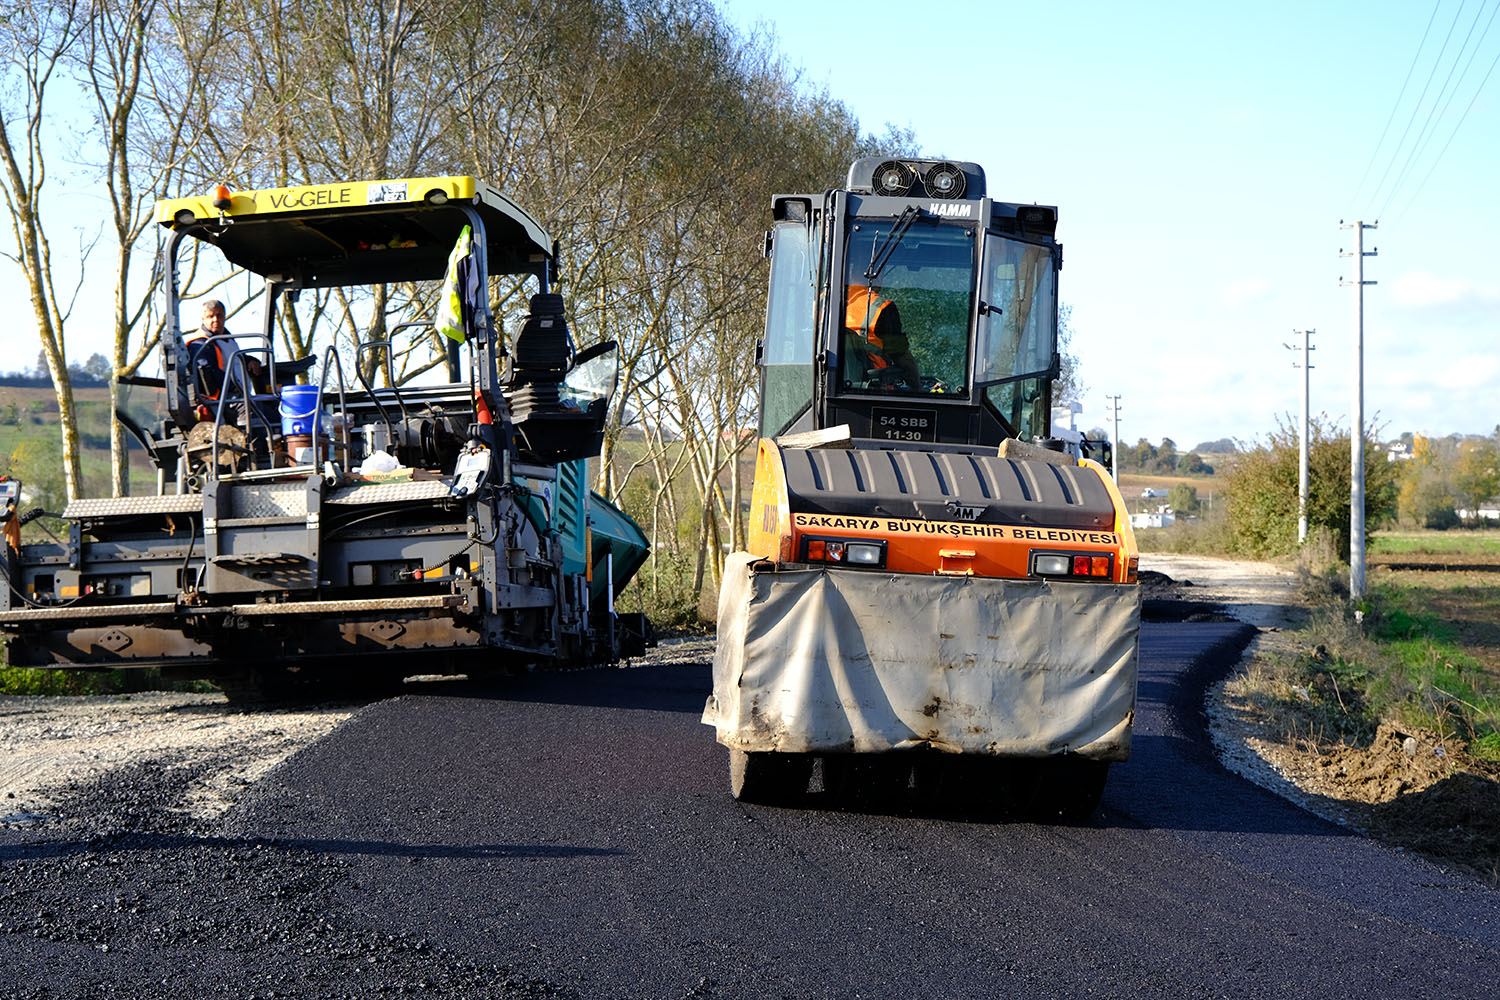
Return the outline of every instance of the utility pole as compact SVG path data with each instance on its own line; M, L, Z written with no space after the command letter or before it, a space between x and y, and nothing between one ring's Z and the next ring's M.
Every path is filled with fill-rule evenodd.
M1298 537L1299 545L1305 543L1308 532L1309 466L1309 413L1310 381L1309 374L1312 367L1308 353L1315 348L1310 345L1310 337L1316 330L1293 331L1302 335L1302 359L1300 363L1294 362L1293 367L1302 369L1303 377L1299 442L1299 510ZM1297 350L1296 345L1283 343L1288 350Z
M1118 486L1118 468L1120 443L1119 436L1119 425L1120 395L1105 395L1109 403L1109 413L1113 422L1112 437L1113 445L1111 453L1111 474L1114 481Z
M1340 285L1353 285L1355 289L1354 331L1355 335L1353 397L1351 420L1351 445L1350 582L1351 598L1358 600L1365 594L1365 515L1363 415L1364 286L1377 283L1364 280L1363 258L1378 255L1378 247L1367 252L1363 250L1363 231L1378 228L1378 223L1365 224L1361 220L1346 224L1341 222L1339 227L1354 230L1354 250L1339 255L1354 258L1355 276L1352 281L1340 281Z

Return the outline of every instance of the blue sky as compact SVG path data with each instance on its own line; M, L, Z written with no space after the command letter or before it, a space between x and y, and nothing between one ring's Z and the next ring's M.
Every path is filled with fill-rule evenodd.
M1022 4L950 0L946 5L778 0L717 0L727 17L746 32L766 32L809 89L824 89L855 112L866 131L881 133L887 122L912 129L927 153L981 162L994 198L1057 204L1065 256L1060 295L1073 307L1074 351L1081 361L1086 427L1107 426L1105 394L1121 396L1121 439L1172 437L1183 448L1226 436L1251 443L1300 406L1301 372L1292 367L1294 330L1316 329L1311 408L1346 427L1352 410L1354 292L1338 283L1353 273L1340 220L1380 220L1365 244L1380 249L1367 263L1365 378L1365 420L1385 434L1491 433L1500 422L1500 21L1500 0L1432 0L1248 4L1055 2ZM79 363L108 344L82 304L69 329L69 358ZM0 290L22 303L25 287L9 266L0 270ZM52 237L60 258L84 234L63 228ZM76 184L52 194L84 204L92 192ZM90 265L105 280L107 252ZM30 367L34 345L12 364Z
M1491 433L1500 421L1500 69L1478 86L1500 55L1500 0L1219 4L1070 2L910 4L719 0L725 14L744 30L774 31L777 47L810 87L824 88L877 134L886 122L911 128L926 151L982 163L994 198L1057 204L1065 253L1060 296L1073 306L1074 347L1086 385L1084 425L1106 426L1106 394L1121 395L1121 439L1171 437L1182 448L1223 436L1251 442L1299 410L1302 373L1292 367L1294 330L1313 328L1312 409L1347 427L1353 396L1354 291L1338 284L1353 273L1344 221L1380 219L1365 241L1380 251L1366 263L1365 349L1365 415L1383 433Z

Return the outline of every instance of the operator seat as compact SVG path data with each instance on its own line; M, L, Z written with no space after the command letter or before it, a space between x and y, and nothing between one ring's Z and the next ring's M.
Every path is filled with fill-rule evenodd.
M560 406L559 386L566 372L571 352L570 337L563 311L562 297L554 294L534 295L530 301L530 311L515 339L510 366L510 401L513 420L525 420L532 412L553 409Z
M513 343L503 379L519 451L531 460L549 464L597 455L602 445L602 420L563 398L560 387L571 365L573 349L564 314L562 296L541 293L530 298L529 313Z

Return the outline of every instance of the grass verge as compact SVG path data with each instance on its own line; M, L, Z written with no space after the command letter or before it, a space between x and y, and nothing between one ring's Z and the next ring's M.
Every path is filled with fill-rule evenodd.
M1310 579L1313 600L1307 623L1289 639L1284 652L1261 661L1244 677L1242 693L1257 705L1293 743L1369 747L1382 720L1429 731L1445 742L1462 747L1477 760L1500 761L1500 650L1474 641L1487 639L1488 623L1453 618L1443 612L1459 605L1480 615L1500 613L1500 586L1405 579L1412 574L1385 573L1356 605L1338 595L1339 581L1326 577Z
M97 671L24 668L0 666L0 695L22 695L71 696L131 693L154 690L212 692L218 689L207 681L163 679L159 670L148 668Z
M1430 531L1387 531L1379 533L1371 539L1368 549L1370 555L1444 555L1459 554L1492 556L1500 558L1500 530L1485 529L1479 530L1434 532Z

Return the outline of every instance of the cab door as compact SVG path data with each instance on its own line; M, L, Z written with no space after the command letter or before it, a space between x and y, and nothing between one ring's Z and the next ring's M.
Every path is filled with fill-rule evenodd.
M981 270L980 299L975 364L975 388L988 412L1002 422L1009 434L1027 440L1046 436L1049 430L1051 383L1058 373L1056 279L1059 261L1056 246L1009 237L992 231L985 234Z

